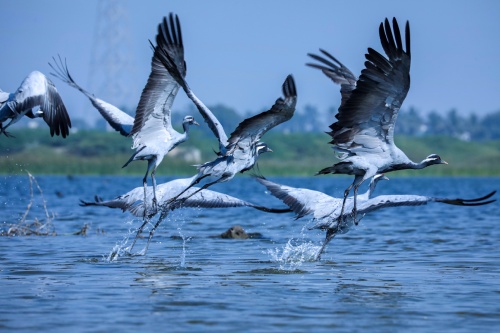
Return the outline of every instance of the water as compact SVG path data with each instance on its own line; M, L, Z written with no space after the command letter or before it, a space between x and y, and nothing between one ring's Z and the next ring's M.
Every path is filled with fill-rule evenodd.
M426 206L390 208L370 214L348 233L337 237L330 243L320 262L310 261L325 233L304 229L308 219L294 220L292 214L272 215L247 208L177 210L158 228L146 256L128 256L122 250L129 245L140 222L127 213L103 207L79 207L79 199L91 200L96 193L106 199L123 193L140 184L140 177L71 177L37 176L48 210L56 215L53 224L57 236L30 236L0 237L0 331L19 332L130 332L159 330L171 332L264 332L317 332L406 331L417 332L444 331L453 332L490 331L500 327L500 206L499 202L481 207L461 207L432 203ZM466 198L480 196L500 188L500 178L394 178L378 185L377 194L403 193ZM0 180L0 228L5 230L22 216L30 200L28 176L2 176ZM248 177L238 177L229 183L215 185L214 189L257 203L278 207L282 203L266 194L263 186ZM271 178L275 182L292 186L313 188L339 197L351 179L341 177ZM261 237L244 240L223 239L215 237L237 223ZM29 217L43 219L44 213L40 197L35 189L34 202ZM88 227L86 236L75 235L86 223ZM135 245L138 252L145 243L143 238ZM113 261L108 260L113 250L119 253Z

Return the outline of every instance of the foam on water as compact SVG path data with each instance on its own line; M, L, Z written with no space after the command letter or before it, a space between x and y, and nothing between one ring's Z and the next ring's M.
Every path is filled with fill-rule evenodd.
M317 253L321 247L309 241L304 242L302 239L298 241L291 238L282 248L276 248L272 250L268 250L267 253L271 258L272 261L280 264L280 269L287 270L294 270L301 266L303 263L308 262L315 261Z
M126 255L130 255L131 247L132 246L127 244L131 236L135 238L136 232L137 234L137 229L129 228L127 233L120 242L116 243L105 260L109 262L117 261L119 257ZM140 251L135 255L144 255L145 249ZM130 220L125 223L131 225L135 220Z
M104 259L108 262L110 262L117 261L119 257L123 256L124 254L129 253L129 247L127 247L127 242L128 244L129 237L131 234L130 233L124 237L122 241L114 245L108 256Z

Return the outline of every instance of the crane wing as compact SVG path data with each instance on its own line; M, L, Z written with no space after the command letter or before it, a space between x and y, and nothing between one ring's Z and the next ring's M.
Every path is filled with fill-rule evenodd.
M53 57L54 65L49 62L49 66L56 72L51 74L84 94L107 122L108 122L110 126L124 136L128 136L129 135L134 123L134 118L111 104L99 99L76 83L69 72L67 65L66 60L62 61L60 55L57 59Z
M114 130L118 131L121 135L125 136L129 135L133 127L134 123L134 118L128 114L111 104L106 102L101 99L95 97L89 98L94 107L99 111L102 116Z
M162 45L158 44L155 48L155 55L157 51L159 59L169 73L183 89L187 95L193 102L209 127L219 141L219 148L221 152L224 151L227 144L227 136L220 122L207 106L196 96L189 86L185 78L186 65L185 62L181 63L176 60L168 50L168 45ZM171 40L167 41L171 43Z
M25 113L38 106L43 113L43 119L49 126L51 136L55 135L61 135L64 139L69 133L69 128L71 128L71 122L65 106L54 84L45 75L38 71L33 71L25 78L18 89L15 94L14 100L8 102L11 109L19 113Z
M0 89L0 108L3 102L4 104L7 100L8 102L9 96L10 98L10 94L11 93L5 92Z
M249 146L257 142L270 129L290 119L293 115L295 110L297 99L297 93L295 83L292 75L288 75L282 86L284 98L278 98L270 110L261 113L252 117L248 118L241 122L231 134L228 141L228 150L237 145L244 145Z
M256 177L256 180L266 187L271 193L274 196L290 207L291 210L296 214L296 218L298 219L304 216L312 214L315 219L321 219L329 215L338 207L342 204L342 200L331 197L321 192L302 188L295 188L275 183L261 177Z
M177 201L170 209L187 207L198 208L218 208L241 207L249 207L271 212L277 212L281 213L289 211L285 209L271 209L255 205L249 202L218 192L205 189L191 196L188 196L200 189L196 187L192 187L186 191L186 200ZM143 200L144 196L143 187L137 187L130 191L111 200L105 201L96 196L94 201L85 201L81 200L80 206L105 206L111 208L119 208L123 211L129 211L136 216L144 217L144 209ZM161 184L157 185L157 198L160 205L181 192L187 186L191 183L194 177L188 178L177 179ZM149 208L153 197L152 187L148 187L146 193Z
M179 85L162 64L159 58L160 54L160 49L168 53L175 63L182 68L181 73L185 76L184 53L181 31L179 21L177 16L171 13L168 20L164 17L162 21L158 26L158 31L156 36L156 40L158 47L153 46L154 52L151 63L151 71L146 85L143 91L137 108L133 127L130 134L134 139L133 149L158 137L160 133L168 138L172 138L169 132L171 129L171 107L179 89Z
M408 92L410 85L410 65L411 61L410 44L410 30L408 21L405 28L405 50L404 50L400 32L396 19L393 19L393 25L392 29L387 19L379 26L379 33L382 45L388 59L376 51L370 48L365 56L367 60L354 89L350 94L349 98L343 101L336 116L337 121L330 125L331 132L327 133L332 137L331 144L343 151L354 153L361 151L377 153L381 152L375 148L393 144L394 128L398 112Z
M350 97L352 92L356 87L356 82L358 79L349 69L328 52L320 48L320 52L324 54L325 57L313 54L307 54L312 58L318 61L323 64L307 63L306 65L319 69L328 77L335 83L341 85L341 105L342 107Z
M438 202L452 205L467 206L476 206L485 205L496 201L496 199L490 200L486 200L493 196L497 191L493 191L483 197L471 199L466 199L458 198L454 199L448 198L439 198L415 195L381 195L363 202L358 208L358 213L365 214L382 208L402 206L413 206L424 205L430 202Z

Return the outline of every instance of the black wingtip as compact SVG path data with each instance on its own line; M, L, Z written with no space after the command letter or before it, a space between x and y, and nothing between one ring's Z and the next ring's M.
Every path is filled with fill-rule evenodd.
M266 177L261 173L259 173L254 170L250 175L251 177L257 180L261 179L266 180Z
M94 204L93 202L89 202L85 201L82 199L80 199L80 201L79 205L84 207L86 206L90 206Z
M96 206L103 202L103 199L97 195L94 196L94 201L85 201L82 199L80 199L80 206Z
M496 201L496 199L493 200L485 201L486 202L470 203L464 203L463 206L479 206L489 204Z
M297 92L295 82L292 74L289 74L285 80L282 86L283 93L285 97L293 97L297 96Z
M292 212L293 211L289 208L280 208L282 209L276 208L270 208L262 206L254 205L253 204L252 208L265 212L279 214Z
M496 199L485 201L484 200L488 199L493 196L496 192L496 190L495 190L484 196L479 198L469 199L463 199L459 198L455 199L441 199L435 200L445 203L454 205L465 206L480 206L484 205L489 204L496 201Z
M487 199L493 196L497 191L495 191L497 190L493 191L486 195L480 198L464 200L465 201L469 202L473 202L482 201Z
M342 63L332 55L326 51L320 48L320 52L328 58L331 60L326 59L321 56L315 54L309 53L308 52L308 56L321 63L331 68L327 68L323 66L315 64L306 64L309 65L309 66L319 68L316 66L320 66L327 69L336 69L340 68L345 67Z
M411 46L410 39L410 28L409 21L406 22L405 31L405 36L406 48L406 52L411 58L411 49L410 44Z
M187 90L187 84L184 79L186 72L186 62L182 58L182 64L177 64L176 59L181 57L183 58L183 45L180 21L176 14L170 13L168 20L166 16L158 26L158 31L156 37L156 47L150 42L155 55L158 59L181 87L185 90Z
M388 18L381 22L379 28L379 35L382 46L386 54L391 58L396 58L400 57L403 52L407 54L407 56L411 57L410 44L410 36L409 21L406 22L405 31L405 51L403 48L403 44L400 30L399 26L395 17L393 17L392 22L392 29L391 24Z

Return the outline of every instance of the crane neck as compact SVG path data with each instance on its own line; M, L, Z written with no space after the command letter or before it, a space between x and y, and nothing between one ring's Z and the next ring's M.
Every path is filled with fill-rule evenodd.
M184 134L187 136L189 132L190 128L190 126L189 122L183 122L183 126Z
M384 172L382 173L393 171L411 169L422 169L426 167L427 165L426 163L422 162L417 163L410 160L406 162L392 165L392 166L385 170L381 170L378 172Z

